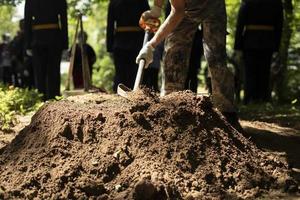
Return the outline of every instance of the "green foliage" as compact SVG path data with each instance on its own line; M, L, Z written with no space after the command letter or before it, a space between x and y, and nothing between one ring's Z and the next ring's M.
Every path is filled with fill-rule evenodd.
M22 0L0 0L0 6L5 5L13 5L14 6L22 2Z
M237 16L240 5L240 0L228 0L226 1L227 19L227 29L228 33L227 38L227 47L228 49L232 49L234 42L235 30L236 26Z
M97 86L111 92L112 91L114 72L114 68L112 62L112 61L109 56L105 55L103 58L96 63L97 67L97 68L94 69L93 74L93 83Z
M0 6L0 22L1 26L0 31L0 36L5 33L9 33L12 37L16 32L18 27L18 22L14 22L12 21L15 10L15 8L11 6Z
M300 91L300 39L300 1L296 0L294 0L293 3L294 10L293 14L292 29L292 35L289 47L288 63L287 74L287 92L288 100L292 101L297 98L299 103Z
M10 129L9 128L15 121L16 120L15 116L18 114L20 115L24 115L32 111L36 111L42 104L41 98L41 94L40 94L35 90L16 88L12 86L6 86L2 84L0 84L0 100L1 98L0 105L0 130Z

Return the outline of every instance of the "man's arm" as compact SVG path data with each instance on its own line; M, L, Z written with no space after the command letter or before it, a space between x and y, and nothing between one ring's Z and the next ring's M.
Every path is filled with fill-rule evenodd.
M155 35L149 42L151 45L151 46L155 48L158 44L166 38L177 26L180 23L184 16L185 5L185 1L183 0L170 0L171 6L171 12L167 18L160 27ZM163 0L155 0L154 4L157 6L162 6Z
M146 44L140 51L139 54L136 59L136 63L140 63L138 62L143 59L145 60L145 67L147 67L153 60L153 52L156 46L168 36L177 26L182 20L184 16L185 12L185 0L170 0L171 6L171 12L170 14L164 22L159 28L157 32L152 39L148 42ZM155 0L155 6L159 6L162 5L162 0Z

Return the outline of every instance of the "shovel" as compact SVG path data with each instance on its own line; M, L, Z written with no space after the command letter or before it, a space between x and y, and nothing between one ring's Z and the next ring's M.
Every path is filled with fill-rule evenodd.
M138 69L135 81L133 90L132 90L126 86L124 84L120 83L117 88L117 94L125 98L129 99L128 96L128 92L130 92L138 90L142 81L144 69L145 67L145 60L143 59L142 58L139 62ZM149 20L140 22L141 27L145 30L145 33L143 42L143 46L147 43L151 32L156 32L160 24L160 21L157 19L151 19Z

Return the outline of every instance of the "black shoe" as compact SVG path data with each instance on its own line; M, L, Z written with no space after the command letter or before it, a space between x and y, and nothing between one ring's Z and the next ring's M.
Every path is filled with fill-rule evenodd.
M226 121L234 128L241 133L245 132L244 131L241 125L240 125L238 117L236 112L224 112L222 113L225 118Z

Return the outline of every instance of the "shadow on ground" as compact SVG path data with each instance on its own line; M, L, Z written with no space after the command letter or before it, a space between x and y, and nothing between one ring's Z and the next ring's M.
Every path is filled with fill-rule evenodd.
M240 121L245 131L249 136L251 141L252 141L261 149L265 151L271 152L276 155L283 159L285 158L293 172L292 176L300 183L300 131L296 129L283 127L277 124L265 122L257 121Z

